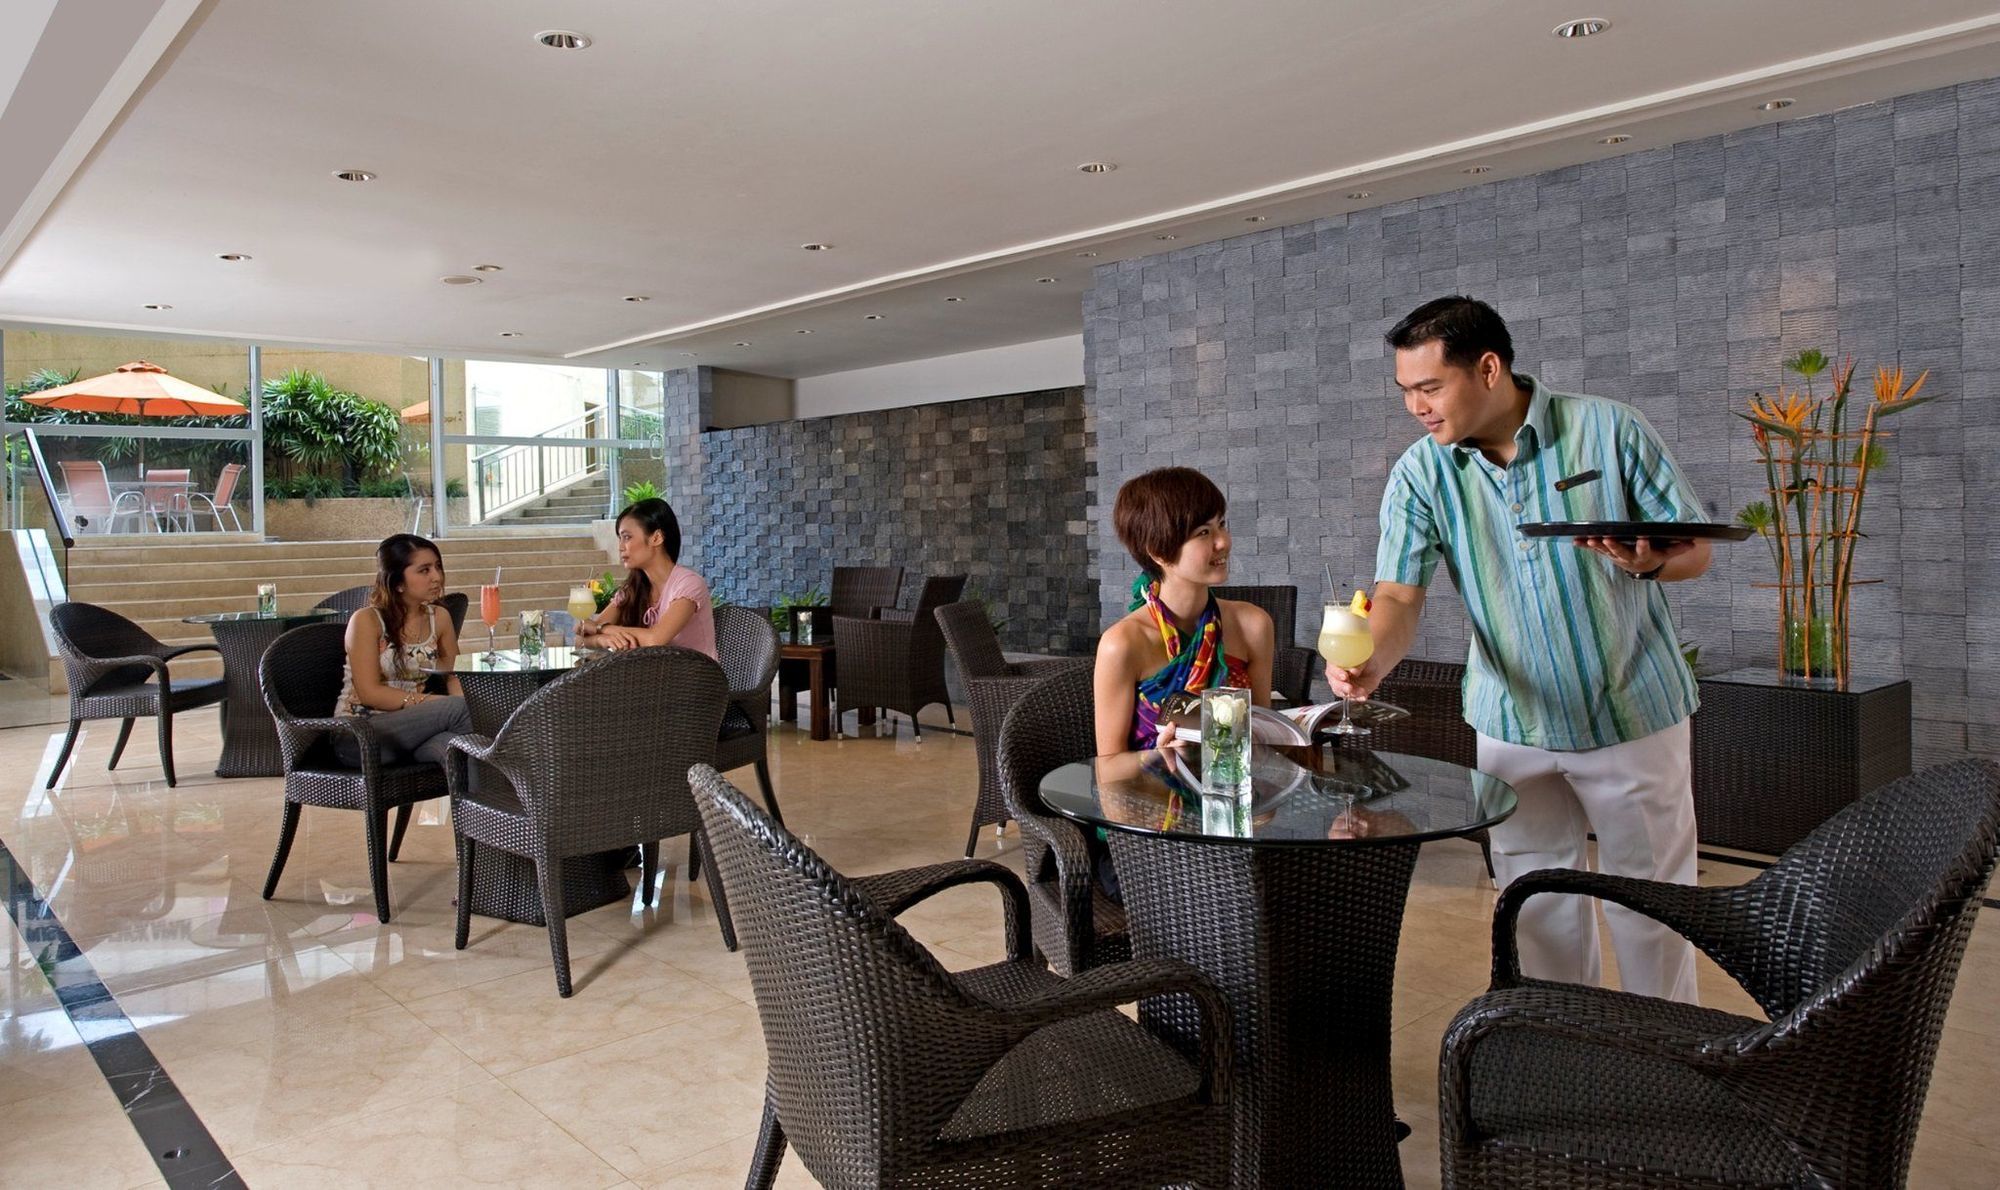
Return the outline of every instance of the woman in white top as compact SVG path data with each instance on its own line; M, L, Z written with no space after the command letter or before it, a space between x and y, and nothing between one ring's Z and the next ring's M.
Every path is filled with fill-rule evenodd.
M411 534L396 534L385 539L377 548L378 570L369 606L351 616L345 635L346 663L335 715L368 717L382 745L386 762L408 757L441 764L451 738L471 731L471 721L457 677L446 678L447 694L431 694L423 690L429 671L449 669L457 654L456 636L449 614L435 603L443 595L445 580L440 551L430 540ZM346 763L359 764L359 752L351 737L336 736L336 751Z

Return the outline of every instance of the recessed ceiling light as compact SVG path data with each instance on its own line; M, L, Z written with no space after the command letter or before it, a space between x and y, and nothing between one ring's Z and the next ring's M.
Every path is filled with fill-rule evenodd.
M1155 239L1161 241L1173 241L1178 239L1177 234L1167 233L1159 233L1154 236Z
M1628 134L1614 134L1599 139L1598 143L1605 145L1616 145L1628 142L1633 138Z
M1609 29L1612 22L1602 18L1584 18L1563 22L1551 31L1553 36L1565 39L1585 38L1599 34Z
M805 328L799 328L795 330L795 334L806 335L810 335L814 333L813 330Z
M461 274L444 276L439 279L442 284L457 286L463 286L476 285L482 283L482 279L474 276Z
M808 242L799 246L804 250L816 252L831 251L834 245L822 242Z
M628 303L643 303L649 301L650 297L646 295L629 295L622 298L621 300Z
M592 44L592 39L586 35L572 31L558 30L549 30L537 33L535 40L544 47L566 50L579 50L587 48Z
M244 262L249 261L253 258L247 254L239 253L223 253L218 255L217 259L227 262Z
M483 273L496 273L504 270L502 265L490 264L480 264L473 266L473 271Z
M960 303L964 300L962 297L954 296L946 296L943 300L948 303Z
M1044 284L1051 284L1059 282L1059 278L1050 276L1040 277L1036 279L1037 283Z
M499 332L499 337L508 338L521 337L522 332L514 331L507 331L505 332Z
M145 303L142 308L147 310L156 311L163 311L173 309L172 305L164 303Z
M1788 98L1781 98L1767 101L1758 105L1758 110L1769 112L1781 110L1794 105L1795 100Z
M740 347L749 347L753 345L750 341L736 341L733 346Z
M684 351L680 353L684 357L694 357L698 355L698 353L693 351Z
M370 171L359 169L342 169L334 172L333 176L342 181L360 183L374 180L377 175Z
M1252 215L1245 217L1244 221L1251 223L1262 223L1268 221L1268 216L1260 215Z
M1082 163L1077 167L1080 172L1087 174L1102 174L1112 172L1118 168L1115 163L1100 161Z
M1471 175L1483 174L1491 171L1491 167L1484 165L1475 165L1463 168L1462 172Z
M869 314L864 316L864 320L873 321L879 321L884 320L885 316L876 312L875 314Z
M1368 190L1359 190L1350 192L1344 196L1350 200L1360 200L1372 197L1373 192Z
M1080 251L1075 254L1076 257L1085 259L1096 258L1099 254L1095 251Z
M641 360L639 361L635 361L633 366L642 368L650 366L648 361Z

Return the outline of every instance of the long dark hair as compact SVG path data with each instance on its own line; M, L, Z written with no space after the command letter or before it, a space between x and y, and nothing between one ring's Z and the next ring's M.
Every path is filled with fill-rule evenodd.
M655 497L637 501L619 512L615 524L621 526L629 517L646 538L657 532L662 535L662 551L677 565L681 544L681 530L673 508L663 499ZM632 567L621 585L622 598L617 621L622 626L635 627L643 624L645 612L652 607L656 596L650 579L642 567Z
M399 533L384 539L378 546L376 553L378 568L369 602L379 613L383 621L386 643L397 652L399 660L404 626L404 607L401 597L406 571L420 552L428 550L438 557L441 573L443 569L441 550L431 541L415 534Z

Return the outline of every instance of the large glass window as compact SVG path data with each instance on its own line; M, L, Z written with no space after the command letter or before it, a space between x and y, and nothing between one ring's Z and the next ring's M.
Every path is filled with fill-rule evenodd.
M442 370L446 483L465 495L446 504L449 527L537 527L583 523L609 515L623 502L626 489L641 477L660 486L664 480L660 373L472 360Z

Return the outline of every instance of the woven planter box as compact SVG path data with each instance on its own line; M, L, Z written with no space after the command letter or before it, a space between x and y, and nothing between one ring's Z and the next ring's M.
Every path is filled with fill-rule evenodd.
M1838 810L1873 789L1910 773L1912 761L1911 687L1907 680L1855 678L1847 691L1813 688L1770 671L1751 667L1699 679L1701 706L1692 721L1692 776L1700 842L1770 855L1780 854Z

